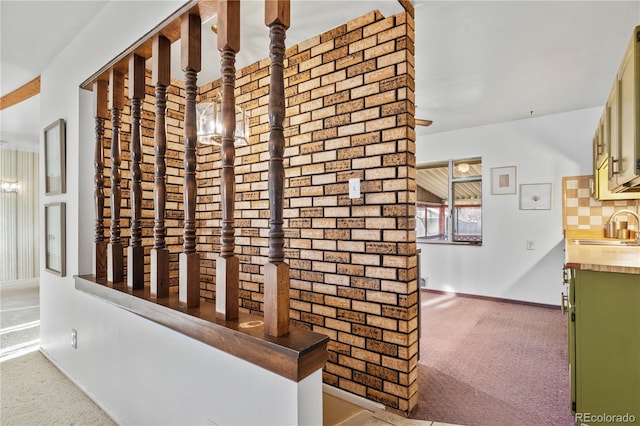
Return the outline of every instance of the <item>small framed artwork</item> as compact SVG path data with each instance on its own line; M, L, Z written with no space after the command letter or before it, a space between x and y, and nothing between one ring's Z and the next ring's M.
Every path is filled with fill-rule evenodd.
M45 265L45 269L50 272L61 277L65 276L66 256L66 238L65 234L66 208L65 203L49 203L45 204L45 254L46 260Z
M492 194L497 195L512 194L516 194L516 166L510 166L506 167L500 167L492 168Z
M544 183L542 184L524 184L520 185L520 210L551 210L551 191L552 183Z
M66 192L65 169L65 159L66 155L65 148L66 143L65 139L66 135L65 122L63 119L58 119L44 129L45 163L45 191L46 195L62 194Z

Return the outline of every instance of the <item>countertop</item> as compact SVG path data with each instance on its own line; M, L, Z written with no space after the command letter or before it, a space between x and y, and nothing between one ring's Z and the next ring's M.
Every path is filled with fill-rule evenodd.
M610 272L615 272L633 274L640 274L640 246L591 245L577 244L576 239L600 239L604 237L596 231L591 232L567 230L565 232L565 263L568 268Z

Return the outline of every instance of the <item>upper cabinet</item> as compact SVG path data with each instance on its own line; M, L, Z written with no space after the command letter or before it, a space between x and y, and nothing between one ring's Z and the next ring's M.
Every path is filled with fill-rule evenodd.
M610 120L609 143L609 189L614 192L631 191L640 191L640 63L640 25L634 29L632 38L626 50L604 113L609 113Z

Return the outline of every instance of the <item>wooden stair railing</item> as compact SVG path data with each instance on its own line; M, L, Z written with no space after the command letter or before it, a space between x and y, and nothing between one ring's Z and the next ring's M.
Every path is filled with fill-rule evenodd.
M131 140L130 144L131 160L131 189L130 193L131 217L131 224L127 263L127 286L131 289L139 289L144 287L144 248L142 244L142 181L141 163L142 157L141 134L141 103L145 95L145 59L140 55L132 54L129 61L129 96L131 103Z
M95 172L94 177L94 198L96 219L95 222L95 274L97 279L102 280L107 280L107 245L104 234L104 133L105 131L104 126L105 120L109 118L108 105L108 82L105 80L96 80L93 84L95 116L95 142L94 165Z
M184 235L183 251L180 255L179 300L182 305L188 307L194 307L199 305L200 258L196 250L196 235L195 216L197 199L196 176L196 142L197 138L196 115L197 74L201 68L201 20L199 15L190 13L182 18L181 27L181 65L185 75L185 104L184 127L184 143L185 147L184 162Z
M281 336L289 333L289 298L290 276L289 265L285 262L283 218L284 178L283 158L285 145L283 124L285 116L284 75L285 32L290 23L290 0L265 0L265 23L270 29L270 86L268 110L270 127L269 150L270 155L268 176L269 182L270 223L269 238L269 258L265 268L264 299L265 332L270 335Z
M110 239L108 250L107 280L113 283L119 283L123 281L124 270L123 259L123 247L121 241L120 214L121 204L121 182L120 167L121 163L120 148L120 115L124 105L124 76L122 72L112 68L110 72L110 100L112 127L111 152L111 216Z
M166 245L166 227L165 223L166 207L166 162L165 157L166 153L167 139L165 124L166 104L166 94L167 88L170 84L170 40L160 35L153 38L152 55L152 82L155 86L155 104L156 112L155 117L154 140L155 161L154 174L154 227L153 231L154 243L151 252L151 275L150 292L152 298L163 298L169 296L169 252Z
M221 242L221 253L216 262L216 317L225 320L234 320L238 318L239 304L239 258L234 254L235 248L234 210L235 200L235 180L234 165L235 157L234 136L236 120L234 91L235 87L235 56L240 47L240 5L239 0L221 0L217 2L218 8L218 21L217 44L218 49L221 53L222 95L222 138L221 157L222 161L221 182L222 219Z

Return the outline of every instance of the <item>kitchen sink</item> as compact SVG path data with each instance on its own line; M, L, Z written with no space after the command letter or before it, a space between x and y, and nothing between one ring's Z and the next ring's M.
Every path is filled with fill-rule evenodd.
M635 240L630 240L608 239L574 239L574 243L578 245L601 245L622 246L637 246Z

